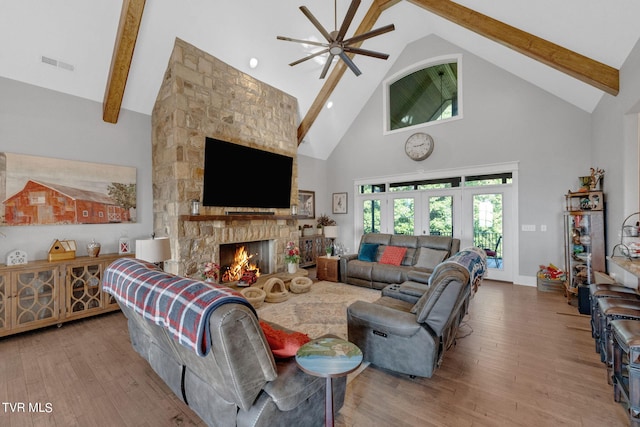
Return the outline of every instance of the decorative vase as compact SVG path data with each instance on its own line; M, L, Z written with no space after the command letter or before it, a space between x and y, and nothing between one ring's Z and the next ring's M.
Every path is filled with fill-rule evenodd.
M287 263L287 267L288 271L289 274L293 274L297 272L297 264L293 263Z
M101 244L97 242L96 242L94 238L88 245L87 243L87 248L88 256L91 257L96 257L100 254Z

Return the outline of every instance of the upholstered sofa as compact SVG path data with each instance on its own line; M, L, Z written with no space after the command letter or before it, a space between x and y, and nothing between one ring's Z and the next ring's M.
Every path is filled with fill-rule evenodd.
M379 233L369 233L362 236L357 254L342 255L339 262L341 282L380 290L389 284L405 282L409 277L410 272L414 277L421 276L425 282L433 270L438 264L451 255L459 251L460 245L459 239L443 236L422 235L418 236L398 235ZM393 256L385 256L391 252Z
M402 293L391 293L373 302L357 301L347 308L348 339L362 349L364 360L378 367L413 376L430 377L441 364L446 351L455 341L459 326L469 307L470 298L478 288L486 271L486 256L484 251L478 248L468 248L459 252L438 265L433 272L420 297L413 300L394 298ZM411 287L416 290L422 285L415 283Z
M104 272L103 290L115 296L128 322L128 327L132 346L151 366L178 398L185 402L209 426L264 426L323 425L325 405L325 379L306 374L298 368L294 358L275 360L253 308L240 294L222 286L222 296L204 297L202 290L205 283L164 273L152 265L136 259L124 258L113 262ZM176 296L172 287L186 285L181 294L218 302L205 318L203 334L178 336L175 316L163 312L176 310ZM346 382L345 377L333 379L334 408L337 412L343 404ZM154 301L145 305L157 305L167 308L158 311L156 320L149 320L142 300ZM189 311L180 309L179 313L190 319ZM158 290L157 298L147 296ZM133 292L133 298L122 295Z

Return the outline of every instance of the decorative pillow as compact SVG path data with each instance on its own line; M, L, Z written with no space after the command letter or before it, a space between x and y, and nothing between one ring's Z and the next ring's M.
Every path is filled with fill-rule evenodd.
M415 266L418 267L434 269L436 266L444 260L448 253L448 251L440 250L433 249L425 247L421 247L417 258Z
M407 247L391 246L387 246L384 251L380 260L380 264L388 264L398 266L400 265L407 250Z
M295 355L300 347L310 341L310 339L308 335L298 332L289 332L273 328L270 324L260 321L260 325L266 338L272 352L276 358L287 358L295 356Z
M375 262L378 248L379 244L365 243L361 247L358 256L358 260L362 261Z

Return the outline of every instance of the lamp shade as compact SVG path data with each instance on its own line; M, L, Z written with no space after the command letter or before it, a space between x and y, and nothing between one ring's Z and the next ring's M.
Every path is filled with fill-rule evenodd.
M136 253L135 255L138 259L152 263L159 263L171 259L171 251L169 238L158 238L156 239L150 239L136 240Z
M337 238L338 236L338 226L324 226L324 234L326 238Z

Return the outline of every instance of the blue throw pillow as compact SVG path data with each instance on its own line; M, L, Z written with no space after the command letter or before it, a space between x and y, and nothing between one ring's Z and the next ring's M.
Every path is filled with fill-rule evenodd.
M378 248L379 244L365 243L361 247L358 256L358 260L370 262L375 262Z

